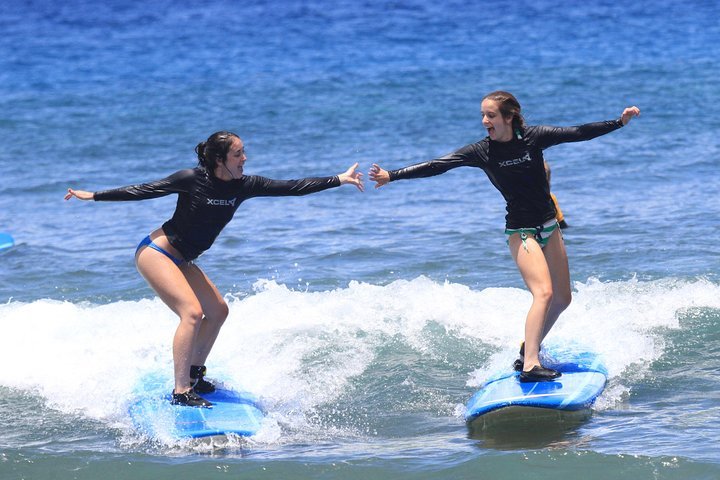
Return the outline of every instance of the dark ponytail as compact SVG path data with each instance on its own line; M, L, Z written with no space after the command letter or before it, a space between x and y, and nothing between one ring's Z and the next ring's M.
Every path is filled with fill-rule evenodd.
M205 150L206 142L201 142L195 147L195 151L197 155L199 164L201 166L207 168L204 150Z
M525 128L526 127L524 118L521 113L521 107L518 101L511 93L504 91L495 91L486 95L483 100L487 99L495 101L498 105L498 109L504 118L512 118L512 127L514 135L518 139L523 139Z
M200 166L204 167L210 174L213 174L217 166L225 163L229 151L232 145L234 138L240 138L237 134L227 131L220 131L214 133L205 141L198 144L195 148L198 160Z

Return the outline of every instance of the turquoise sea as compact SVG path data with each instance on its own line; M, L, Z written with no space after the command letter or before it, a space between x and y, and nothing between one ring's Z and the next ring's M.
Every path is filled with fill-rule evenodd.
M29 0L3 3L0 19L0 232L12 234L17 245L0 253L0 479L9 479L432 479L720 479L720 144L719 140L720 4L714 1L552 2L547 0L486 2L261 0L243 2ZM397 183L360 193L348 186L300 198L257 198L244 203L211 250L197 260L228 300L231 312L208 363L209 376L260 396L269 414L257 437L214 445L142 437L132 426L127 410L138 380L149 372L171 372L171 340L177 321L136 272L132 258L137 242L172 215L175 197L132 203L63 202L67 187L96 190L153 180L195 165L194 146L215 130L230 129L243 137L249 157L245 173L284 178L338 174L357 161L365 173L374 162L391 169L439 156L485 136L478 109L482 95L498 88L516 93L529 124L570 125L616 118L627 105L639 105L643 115L623 129L589 142L557 146L545 152L554 172L552 187L571 227L565 231L575 299L550 336L554 342L581 342L605 358L610 381L586 420L565 428L547 428L494 438L471 436L462 417L464 405L485 379L514 360L530 299L505 244L503 198L477 169L457 169L437 177Z

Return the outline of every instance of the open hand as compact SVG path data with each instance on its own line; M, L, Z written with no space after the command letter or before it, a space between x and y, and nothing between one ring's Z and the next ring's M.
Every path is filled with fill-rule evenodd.
M93 200L94 194L93 192L82 191L80 190L74 190L68 187L68 193L63 197L66 201L74 197L78 198L80 200Z
M369 175L370 180L376 182L375 188L379 188L385 185L390 182L390 178L389 173L378 165L377 164L373 164L370 170Z
M364 190L364 186L362 182L362 178L363 174L359 172L355 172L358 166L357 162L346 171L338 176L342 184L350 184L355 185L362 193Z

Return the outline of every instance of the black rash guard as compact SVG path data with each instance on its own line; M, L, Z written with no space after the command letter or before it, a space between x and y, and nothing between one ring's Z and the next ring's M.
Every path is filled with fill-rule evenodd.
M463 147L456 151L437 159L395 170L389 171L390 181L435 176L461 166L471 166L483 169L491 182L500 192L507 202L506 228L511 229L537 227L554 218L556 214L544 168L543 150L557 144L589 140L608 133L622 127L623 123L619 120L591 123L572 127L526 126L522 140L515 138L508 142L498 142L487 137L480 141Z
M301 196L340 186L341 182L337 176L330 177L308 178L297 180L274 180L259 176L243 176L238 179L227 181L221 180L208 173L204 168L197 168L181 170L163 179L153 182L107 190L94 193L94 201L130 201L156 198L178 193L178 198L176 208L172 218L163 224L162 227L171 245L178 250L186 261L193 260L210 247L243 201L252 197L273 196Z

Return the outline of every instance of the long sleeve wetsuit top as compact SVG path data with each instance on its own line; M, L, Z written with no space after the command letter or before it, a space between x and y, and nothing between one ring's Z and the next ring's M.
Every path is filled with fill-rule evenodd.
M338 176L313 178L306 178L298 180L274 180L259 176L243 176L238 179L226 181L217 178L207 172L204 168L197 168L181 170L163 179L157 181L96 192L93 199L97 201L128 201L149 199L161 197L176 193L178 197L176 208L172 218L163 224L162 227L171 245L177 249L187 261L193 260L210 247L243 201L252 197L273 196L299 196L313 193L341 185Z
M613 120L570 127L531 126L525 128L523 137L506 142L498 142L487 137L480 141L463 147L453 153L422 163L395 170L389 171L390 181L435 176L461 166L481 168L506 200L506 228L511 229L537 227L554 218L556 214L544 168L543 150L557 144L589 140L615 130L623 126L621 120Z

